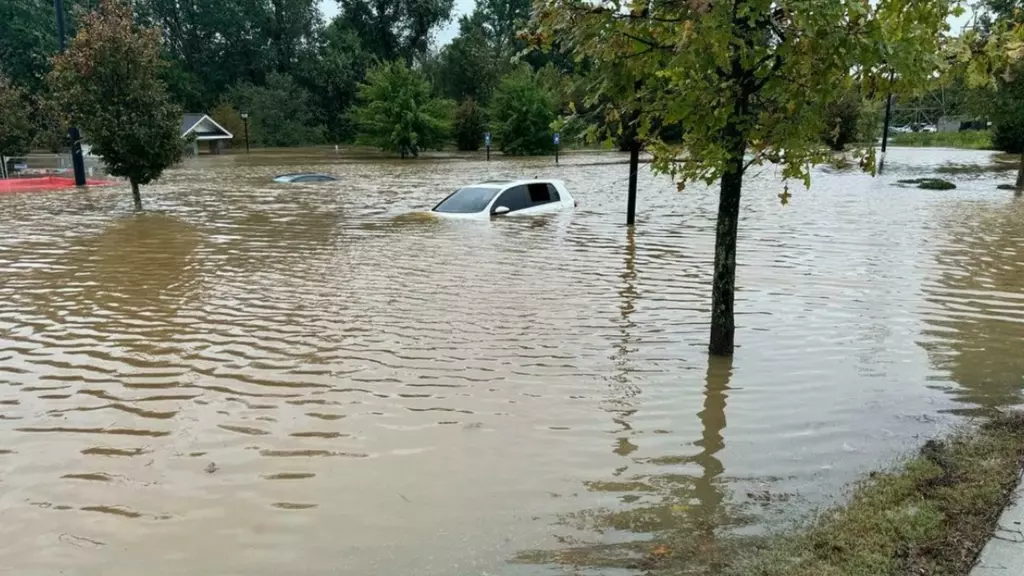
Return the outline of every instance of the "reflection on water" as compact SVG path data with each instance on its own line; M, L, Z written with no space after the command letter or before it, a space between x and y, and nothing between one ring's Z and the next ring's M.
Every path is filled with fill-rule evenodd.
M737 355L728 361L705 355L716 194L696 188L680 195L668 180L643 172L638 228L622 228L624 165L615 154L572 154L559 168L544 158L484 163L465 156L397 163L325 151L194 159L145 192L152 213L133 215L126 188L0 196L0 557L0 565L24 572L319 574L533 574L564 563L635 572L684 562L713 572L730 541L840 496L844 484L977 409L1018 404L1024 365L1016 346L1024 336L1024 204L994 189L998 173L953 174L961 188L946 193L895 188L894 180L951 165L986 164L990 156L976 152L893 150L881 179L829 168L816 173L814 191L797 190L787 206L778 205L779 180L771 169L751 175L740 230ZM447 221L423 213L450 190L469 181L508 176L551 176L565 179L582 205L574 214L477 222ZM306 169L334 173L340 183L286 186L269 182L275 173ZM668 549L652 544L660 535L680 544Z

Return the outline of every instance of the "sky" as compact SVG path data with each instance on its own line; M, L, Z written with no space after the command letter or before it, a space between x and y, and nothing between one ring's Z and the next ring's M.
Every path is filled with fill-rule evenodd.
M439 31L434 39L435 45L442 46L450 42L456 35L458 31L458 20L459 16L471 13L475 4L475 0L455 0L455 4L451 20L444 28ZM338 14L338 6L336 0L319 0L320 9L328 22Z

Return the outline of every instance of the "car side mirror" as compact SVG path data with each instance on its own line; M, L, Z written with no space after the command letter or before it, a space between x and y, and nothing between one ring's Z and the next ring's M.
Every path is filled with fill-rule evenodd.
M506 214L510 212L509 208L505 206L498 206L491 212L495 215L501 215Z

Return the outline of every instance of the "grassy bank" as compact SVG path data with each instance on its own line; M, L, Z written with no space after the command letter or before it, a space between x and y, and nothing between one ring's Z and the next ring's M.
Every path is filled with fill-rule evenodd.
M726 573L745 576L800 576L857 575L890 576L917 574L967 575L992 532L1019 479L1024 451L1024 413L998 416L970 430L958 433L943 441L928 441L916 456L892 471L874 473L856 485L849 503L825 512L805 531L767 541L750 556L733 565Z
M890 133L890 144L897 146L928 147L941 147L984 150L992 149L992 132L987 130L975 130L959 132L939 132L931 133L923 132L894 134Z

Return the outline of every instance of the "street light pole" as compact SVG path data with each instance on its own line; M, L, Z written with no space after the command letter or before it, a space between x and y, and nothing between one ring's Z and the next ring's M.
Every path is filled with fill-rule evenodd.
M249 122L248 124L249 114L246 112L240 113L244 123L245 140L246 146L246 151L248 155L250 151L249 134Z
M74 174L75 185L81 187L86 185L86 179L83 154L81 144L81 136L77 127L72 126L68 128L68 133L71 144L71 151ZM54 4L56 15L57 30L60 52L64 52L66 45L66 41L63 0L54 0Z

